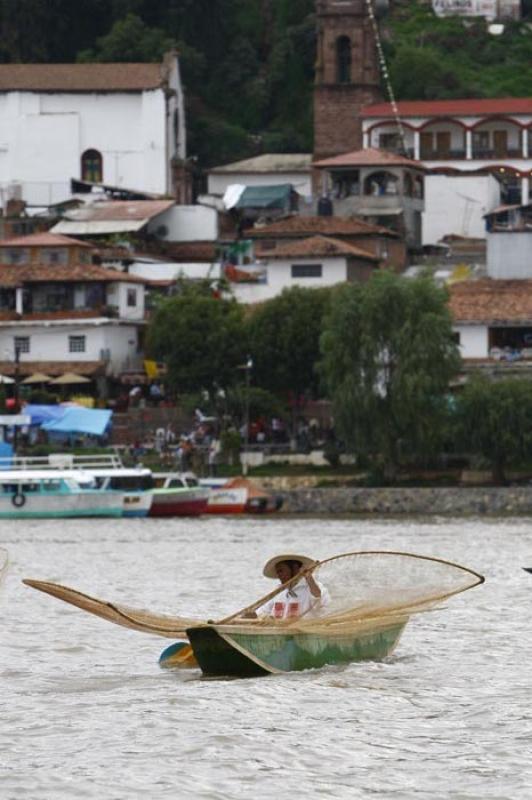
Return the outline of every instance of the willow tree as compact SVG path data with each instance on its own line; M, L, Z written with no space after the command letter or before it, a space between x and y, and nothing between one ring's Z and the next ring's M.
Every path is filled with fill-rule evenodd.
M488 461L491 466L494 481L499 484L505 484L507 465L529 462L532 457L532 381L514 378L493 382L482 376L477 375L467 384L458 399L456 411L456 433L461 449L466 450L473 455L480 455Z
M350 453L367 456L389 481L395 479L402 454L431 454L437 448L446 413L449 382L461 365L458 349L453 336L451 318L447 305L447 293L426 276L408 279L386 272L378 272L365 284L345 284L335 292L325 321L321 342L322 357L320 367L333 403L336 429Z
M322 330L322 322L330 295L329 289L311 289L295 287L285 290L279 295L259 305L248 313L247 326L250 349L254 363L254 376L256 384L286 399L290 396L296 398L307 393L313 395L317 394L319 381L316 366L320 354L319 341Z
M173 391L180 394L206 391L210 394L233 385L242 380L242 372L239 368L246 356L246 349L242 307L233 300L226 300L213 293L208 281L192 286L183 281L177 284L177 295L162 300L157 306L147 332L147 352L151 357L166 363L168 372L168 382Z

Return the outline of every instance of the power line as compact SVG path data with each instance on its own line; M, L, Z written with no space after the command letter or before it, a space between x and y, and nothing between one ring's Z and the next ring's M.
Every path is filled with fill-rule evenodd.
M373 6L373 0L366 0L366 5L368 14L373 30L379 63L381 73L386 87L386 91L389 99L400 140L403 154L406 155L405 132L396 100L383 48L376 17Z

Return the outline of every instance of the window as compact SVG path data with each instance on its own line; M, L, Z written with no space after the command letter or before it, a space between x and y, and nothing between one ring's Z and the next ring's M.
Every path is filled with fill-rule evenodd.
M97 150L89 149L82 154L81 161L81 179L87 181L97 183L103 182L103 163L101 154Z
M69 336L69 353L78 353L86 351L86 337L73 335L74 336Z
M128 289L127 292L127 303L128 307L136 307L137 305L137 293L136 289Z
M473 154L479 157L484 157L489 156L490 138L489 131L473 131Z
M30 353L30 336L15 336L14 339L14 349L15 353Z
M400 135L396 133L384 133L379 135L379 148L385 150L395 153L400 153L402 148L402 144Z
M68 253L66 248L57 249L43 248L40 252L40 260L43 264L52 265L66 265L68 262Z
M291 267L291 274L292 278L322 278L322 264L293 264Z
M29 251L24 248L10 248L2 251L6 264L22 264L29 263Z
M337 82L343 84L349 84L351 81L351 42L348 36L342 36L337 39L336 44L337 70Z

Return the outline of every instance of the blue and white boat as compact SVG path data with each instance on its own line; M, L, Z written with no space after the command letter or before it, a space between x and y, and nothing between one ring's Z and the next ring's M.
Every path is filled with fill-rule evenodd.
M122 499L122 516L131 517L142 517L147 516L152 505L154 484L151 470L143 467L124 467L119 456L113 453L82 456L66 453L57 453L42 457L33 457L13 456L9 459L0 459L0 480L5 472L5 468L15 471L26 470L30 473L36 470L46 471L49 476L56 475L58 471L80 471L94 481L94 488L111 494Z
M95 479L97 486L103 490L123 494L123 517L145 517L149 513L153 499L154 482L151 470L143 467L134 467L130 468L118 466L108 468L104 467L87 468L87 472Z
M124 493L107 491L97 487L96 482L89 474L76 470L2 469L0 473L0 519L62 518L75 517L123 517Z

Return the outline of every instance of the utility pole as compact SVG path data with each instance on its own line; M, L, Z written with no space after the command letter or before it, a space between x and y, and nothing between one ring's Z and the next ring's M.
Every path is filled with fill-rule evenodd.
M246 373L245 406L245 436L244 449L246 456L243 463L243 475L247 477L248 471L247 455L249 448L250 413L250 389L251 371L253 367L253 362L251 356L248 356L247 362L244 366Z
M19 414L19 375L20 353L20 347L15 344L15 357L14 361L15 365L14 378L14 396L15 404L14 413ZM13 436L13 447L15 456L17 452L18 436L18 429L16 423L13 428L14 431Z

